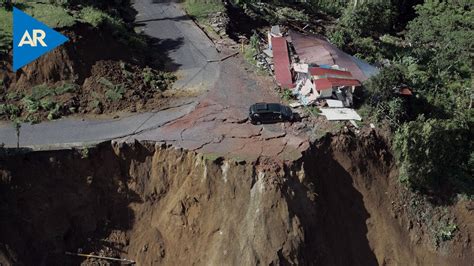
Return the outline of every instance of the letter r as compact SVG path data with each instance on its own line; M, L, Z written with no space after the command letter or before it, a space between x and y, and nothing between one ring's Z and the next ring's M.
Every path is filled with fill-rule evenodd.
M33 32L33 39L35 44L37 44L38 41L43 47L47 47L47 45L44 41L44 39L46 36L46 35L45 31L37 29L34 29Z

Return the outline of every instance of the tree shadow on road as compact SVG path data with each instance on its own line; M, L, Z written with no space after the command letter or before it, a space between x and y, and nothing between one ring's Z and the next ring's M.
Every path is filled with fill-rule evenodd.
M134 26L144 26L147 24L145 24L146 22L163 21L167 20L178 21L191 21L191 19L186 15L182 15L184 16L170 17L154 18L142 20L136 20Z
M149 49L148 54L147 60L149 64L158 69L173 72L177 71L181 65L172 59L169 54L174 51L178 49L182 46L184 42L184 38L181 37L177 39L160 39L156 38L146 35L144 35L147 41L147 49Z

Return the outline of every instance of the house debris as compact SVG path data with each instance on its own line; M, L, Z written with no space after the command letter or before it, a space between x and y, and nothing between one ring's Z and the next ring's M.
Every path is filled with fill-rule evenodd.
M275 79L280 87L292 89L292 94L297 98L298 102L291 103L290 106L294 107L313 105L328 106L325 112L328 120L360 120L360 116L353 110L348 108L353 107L353 94L362 86L361 82L378 73L378 69L340 50L321 37L314 35L306 35L292 31L286 32L278 26L272 26L267 33L268 41L268 47L262 50L264 58L262 63L268 64L269 68L274 71ZM406 93L403 89L402 94Z
M412 96L413 94L412 90L407 85L403 84L394 88L393 87L393 92L398 95L403 96Z
M350 120L354 120L361 121L362 119L357 113L355 110L348 108L322 108L320 109L323 115L330 121Z
M306 35L293 31L289 31L289 35L292 44L301 62L323 66L327 68L333 68L343 69L351 73L353 77L361 82L363 82L372 76L377 74L379 70L375 67L342 51L323 38L315 35Z
M275 76L277 82L279 86L286 88L291 88L294 86L292 78L292 74L290 70L290 61L288 49L288 45L286 39L283 37L271 37L271 45L273 53L274 68Z
M335 100L327 99L326 102L328 106L328 107L333 108L340 108L344 107L343 104L343 102L339 100Z

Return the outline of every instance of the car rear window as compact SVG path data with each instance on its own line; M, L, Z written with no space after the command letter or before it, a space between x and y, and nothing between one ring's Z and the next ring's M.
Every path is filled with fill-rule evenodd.
M268 108L267 109L267 104L256 104L256 110L260 111L263 110L267 110Z

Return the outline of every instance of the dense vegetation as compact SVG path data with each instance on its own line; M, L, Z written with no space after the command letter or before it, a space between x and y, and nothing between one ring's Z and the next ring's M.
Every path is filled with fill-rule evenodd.
M473 110L470 105L473 93L472 82L474 23L474 15L471 4L454 1L441 2L431 0L415 7L416 17L407 23L406 32L402 37L407 46L390 58L391 66L387 67L367 84L372 98L379 98L390 107L381 111L391 121L399 122L395 128L394 148L401 168L401 180L407 182L413 187L429 193L452 192L460 192L472 196L474 191L474 158L472 133L473 119ZM390 97L390 91L396 83L407 83L417 94L412 100ZM380 104L372 100L371 103L375 111L380 111ZM390 104L397 100L400 104Z
M403 20L399 1L376 3L369 2L346 7L330 37L333 42L345 50L383 67L380 73L367 82L366 86L368 90L366 101L377 119L386 121L391 125L394 135L393 145L400 167L400 179L414 188L432 195L451 195L455 193L463 193L471 197L474 192L474 159L472 131L473 121L471 103L474 92L472 86L474 23L473 3L468 1L450 1L428 0L421 4L412 3L411 7L414 12L411 20ZM413 89L415 96L406 98L396 96L393 92L394 88L402 83Z
M387 123L391 126L393 135L393 147L401 169L400 179L416 189L432 195L450 195L462 193L472 197L474 192L473 112L472 103L474 94L472 77L474 46L474 19L473 2L468 0L397 0L385 1L353 0L341 1L309 0L304 3L284 0L262 1L233 1L245 8L251 7L265 11L273 17L266 20L272 23L283 23L307 19L305 23L314 23L314 18L334 17L334 23L326 32L332 42L347 52L357 56L381 67L380 73L365 84L367 89L364 104L373 118ZM395 94L394 89L403 83L414 91L414 97L402 97ZM279 19L278 12L266 11L269 6L279 9L286 8L286 20Z

